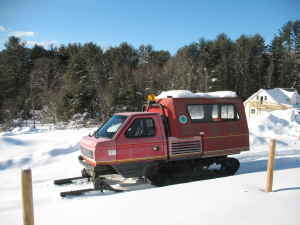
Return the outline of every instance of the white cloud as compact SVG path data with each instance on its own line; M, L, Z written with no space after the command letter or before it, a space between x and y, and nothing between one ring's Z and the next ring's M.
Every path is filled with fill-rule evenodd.
M30 37L34 36L35 33L30 31L13 31L9 33L9 36L22 37Z
M4 26L0 26L0 32L5 32L7 30Z
M57 45L58 43L58 42L53 40L49 40L47 41L27 41L25 42L28 46L33 47L34 45L38 45L43 47L46 48L50 47L52 45Z
M36 36L37 33L30 31L16 31L12 30L0 25L0 32L7 32L8 34L8 36L14 36L20 38L27 37L31 37ZM22 40L28 47L32 47L35 45L41 46L45 48L49 48L52 44L53 45L55 46L59 44L58 42L54 40L40 41L31 40L25 41L27 40Z

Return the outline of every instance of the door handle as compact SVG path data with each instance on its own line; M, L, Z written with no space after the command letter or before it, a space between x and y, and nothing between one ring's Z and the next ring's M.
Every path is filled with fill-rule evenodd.
M153 146L152 150L157 151L160 149L159 146Z

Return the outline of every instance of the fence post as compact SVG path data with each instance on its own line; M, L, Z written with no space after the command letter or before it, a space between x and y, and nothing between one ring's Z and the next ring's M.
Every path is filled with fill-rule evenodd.
M269 155L268 162L266 183L266 187L265 191L268 192L272 192L273 180L273 174L274 164L275 154L276 144L276 140L272 139L271 139L269 143Z
M24 169L26 170L22 170L21 178L22 192L22 198L23 218L23 225L34 225L34 217L33 204L32 185L32 180L31 169Z

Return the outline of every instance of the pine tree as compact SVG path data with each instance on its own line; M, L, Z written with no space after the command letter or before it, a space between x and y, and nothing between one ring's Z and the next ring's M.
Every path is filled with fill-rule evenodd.
M2 107L4 107L8 113L8 116L13 118L17 116L27 117L29 115L30 107L28 104L29 94L29 72L31 68L32 64L30 58L30 50L26 49L24 43L22 43L20 39L15 37L10 37L6 44L5 43L5 48L2 52L1 67L0 83L2 84L1 91L3 91L2 95L5 99L2 103Z

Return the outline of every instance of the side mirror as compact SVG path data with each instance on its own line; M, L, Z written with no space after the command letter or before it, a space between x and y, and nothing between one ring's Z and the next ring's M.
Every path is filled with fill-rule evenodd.
M90 137L91 137L95 136L95 132L98 130L96 129L93 130L88 133L89 138Z

